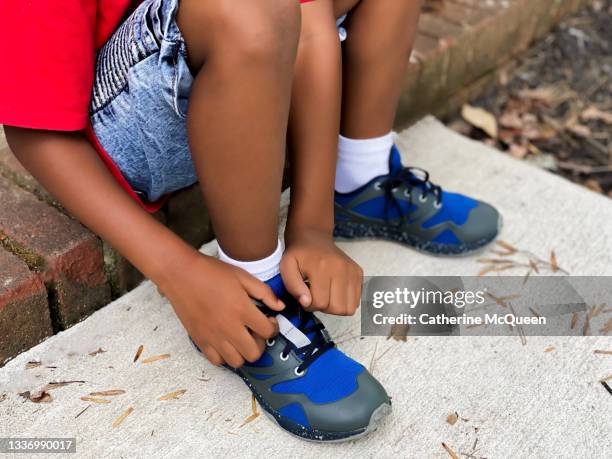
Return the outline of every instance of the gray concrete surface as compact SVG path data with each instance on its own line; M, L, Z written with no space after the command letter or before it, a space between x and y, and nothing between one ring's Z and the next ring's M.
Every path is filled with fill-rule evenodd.
M227 371L212 367L193 350L170 306L148 281L92 316L84 322L52 338L8 363L0 372L0 437L54 436L78 438L78 457L410 457L449 458L442 441L460 457L515 458L529 457L588 458L612 457L612 397L598 381L612 373L612 355L593 353L597 349L612 350L611 337L565 338L527 338L526 346L516 337L478 338L408 338L407 342L359 337L359 319L323 318L343 349L372 369L393 397L394 413L374 434L362 440L338 445L321 445L303 442L282 432L263 415L245 424L251 412L251 394L239 379ZM574 275L612 275L612 201L453 133L430 117L402 134L399 141L406 163L430 169L435 181L452 190L460 190L496 204L505 216L504 240L544 258L555 248L560 265ZM451 260L429 257L388 242L353 242L341 246L364 266L367 275L475 275L482 267L473 256ZM24 390L36 391L51 381L82 381L51 390L52 402L36 404L17 395ZM126 394L106 398L112 403L98 404L79 400L90 392L122 388ZM158 396L185 389L184 395L176 400L158 401ZM170 358L143 365L143 358L170 353ZM111 425L130 406L133 411L118 428ZM446 420L448 415L457 411L460 419L452 426ZM132 363L139 344L145 347L139 362ZM25 369L27 361L41 360L38 368ZM216 246L210 243L202 249L212 255ZM101 348L104 352L88 355Z

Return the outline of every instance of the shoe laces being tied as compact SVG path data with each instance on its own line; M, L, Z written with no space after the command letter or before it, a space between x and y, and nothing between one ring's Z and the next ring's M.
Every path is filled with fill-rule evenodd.
M286 344L280 356L282 360L286 360L291 351L301 358L302 362L295 370L296 375L300 376L311 364L329 350L335 348L335 344L330 338L325 329L325 327L316 317L313 313L304 310L301 306L291 305L287 305L287 309L281 313L273 311L261 304L257 304L267 316L275 317L279 324L280 333L286 340ZM273 346L275 339L271 339L266 343ZM299 339L295 338L295 330L299 331Z
M419 200L424 201L430 193L435 197L434 207L441 208L443 195L441 187L432 183L429 178L429 173L424 169L413 167L402 167L391 173L388 178L379 183L379 188L384 191L385 199L385 211L386 219L389 223L389 207L392 206L396 210L399 220L398 226L403 224L407 216L407 212L402 207L398 199L394 193L397 189L403 186L405 190L404 195L408 197L409 209L413 208L413 191L418 188L420 192Z

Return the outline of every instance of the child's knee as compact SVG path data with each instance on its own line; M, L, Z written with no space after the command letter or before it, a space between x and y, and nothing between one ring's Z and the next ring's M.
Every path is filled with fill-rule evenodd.
M300 5L294 0L252 0L238 3L234 0L208 0L204 2L197 0L182 1L183 14L178 16L183 25L179 21L179 28L189 29L191 33L184 33L188 48L196 48L192 54L197 54L203 49L206 54L213 55L218 52L229 59L234 58L246 63L253 60L264 60L292 64L300 32Z
M235 6L235 0L229 0L233 6L230 12L222 18L223 29L222 33L228 40L228 47L243 58L273 60L283 62L292 65L300 33L300 13L299 4L294 0L260 0L252 1L247 8L238 15L234 14Z

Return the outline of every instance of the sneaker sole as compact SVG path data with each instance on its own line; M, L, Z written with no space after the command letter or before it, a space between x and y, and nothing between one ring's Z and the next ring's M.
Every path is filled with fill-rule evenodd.
M232 368L228 368L240 377L250 389L267 417L274 421L281 429L300 439L318 443L339 443L354 440L363 437L376 430L382 420L390 413L392 409L390 404L384 403L380 406L372 413L368 426L358 430L343 432L327 432L300 425L283 416L271 407L259 393L254 388L246 377L238 370Z
M496 236L489 238L484 238L470 244L463 244L456 246L451 246L444 244L428 241L420 240L403 231L387 227L370 225L362 223L357 223L348 221L337 223L334 229L334 238L339 241L382 240L393 242L408 246L418 251L432 255L458 257L471 255L480 251L496 239L501 232L503 225L503 219L500 213L498 220Z

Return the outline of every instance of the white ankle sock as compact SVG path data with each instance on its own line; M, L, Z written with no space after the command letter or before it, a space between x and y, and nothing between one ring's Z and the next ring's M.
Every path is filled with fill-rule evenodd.
M340 135L338 149L338 157L336 171L335 191L342 193L347 193L353 191L369 182L374 178L381 175L385 175L389 173L389 155L394 142L394 137L392 131L384 136L376 138L360 140L350 139Z
M220 246L218 246L218 251L219 259L224 262L243 269L255 277L263 282L267 281L274 277L280 273L280 264L284 249L281 241L279 239L277 248L274 253L263 259L249 262L235 260L225 254Z

